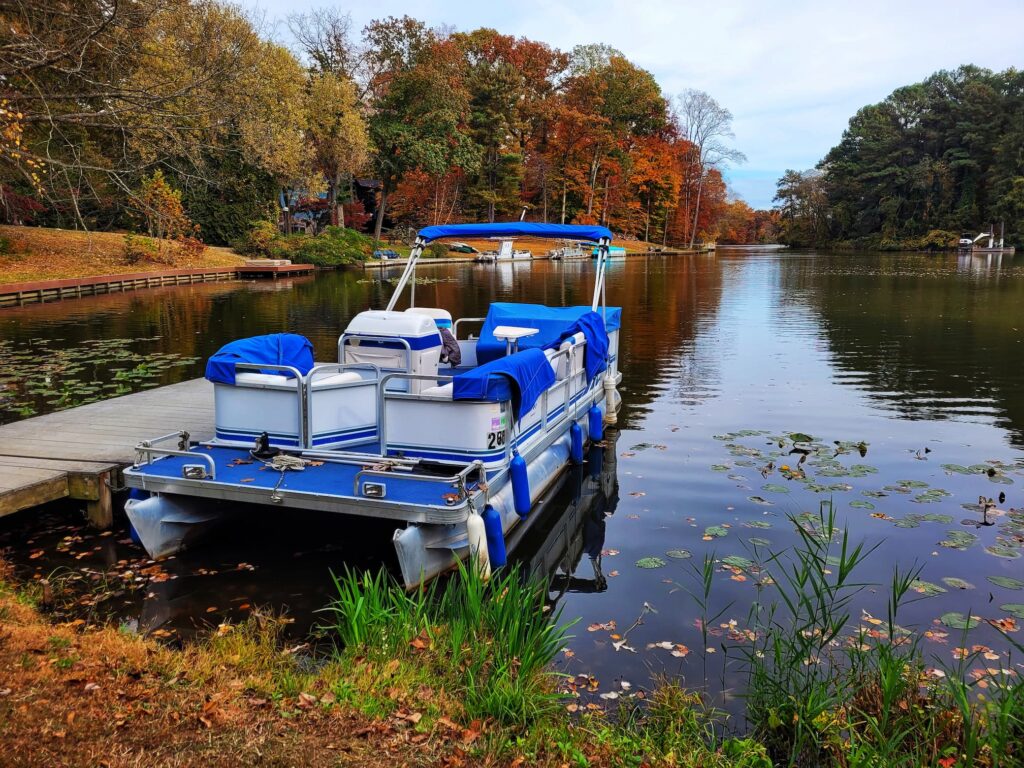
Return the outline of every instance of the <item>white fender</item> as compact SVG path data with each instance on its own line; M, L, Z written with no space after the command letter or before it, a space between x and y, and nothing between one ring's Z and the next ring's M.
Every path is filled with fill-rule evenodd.
M491 569L484 522L481 515L472 512L467 519L467 526L468 540L471 556L475 558L477 567L479 567L481 575L485 581L489 579L491 573Z

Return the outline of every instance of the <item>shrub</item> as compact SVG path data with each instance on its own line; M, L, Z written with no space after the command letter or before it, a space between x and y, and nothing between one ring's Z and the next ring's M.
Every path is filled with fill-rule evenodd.
M269 221L255 221L244 235L232 244L235 251L242 255L268 257L269 256L276 240L281 237L275 224Z
M448 254L448 245L436 241L429 244L426 249L428 252L430 258L445 258Z
M330 225L321 233L313 237L298 235L290 236L289 240L295 239L298 244L292 257L299 262L328 267L354 263L365 259L372 253L372 240L368 237L350 229Z
M6 255L11 253L12 251L11 241L7 238L0 236L0 255Z
M123 258L126 264L133 265L145 260L155 260L158 254L158 249L151 239L141 236L130 234L124 235L123 252Z

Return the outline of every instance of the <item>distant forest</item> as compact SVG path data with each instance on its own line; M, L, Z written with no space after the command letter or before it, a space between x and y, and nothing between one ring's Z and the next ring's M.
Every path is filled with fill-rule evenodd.
M831 149L815 169L804 171L788 170L778 182L776 200L781 218L781 240L792 245L829 245L889 249L936 249L951 247L963 230L976 234L1004 221L1007 243L1024 244L1024 72L1012 69L997 73L970 65L951 71L939 71L922 82L897 89L882 102L862 108L852 117L840 143Z
M743 156L730 146L732 115L708 94L691 90L669 98L652 76L612 47L594 43L563 52L544 43L484 29L462 32L432 28L411 17L378 19L357 30L347 15L329 8L289 16L287 48L230 2L179 0L25 0L0 7L0 222L186 235L214 244L232 243L259 225L292 229L299 213L306 235L332 224L374 231L460 221L518 218L525 207L527 220L607 224L616 234L683 246L706 240L773 240L776 217L729 198L721 170Z

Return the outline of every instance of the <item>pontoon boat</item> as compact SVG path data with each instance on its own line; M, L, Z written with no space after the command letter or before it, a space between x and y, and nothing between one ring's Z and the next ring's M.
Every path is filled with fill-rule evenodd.
M613 422L620 400L617 388L620 309L605 305L605 278L611 233L606 227L512 223L428 227L420 233L388 307L356 314L338 340L336 363L314 363L311 343L296 334L277 334L229 342L208 361L206 375L215 387L215 437L199 444L182 431L138 444L136 463L123 474L133 494L125 509L139 539L152 557L166 556L187 545L208 527L255 505L277 509L283 524L291 524L305 510L320 510L397 521L394 542L405 585L411 589L474 554L485 568L504 564L508 537L530 522L531 510L570 462L581 463L586 441L601 441L605 422ZM512 303L492 303L486 318L453 318L446 309L415 304L415 270L425 246L438 238L517 237L569 238L597 243L595 286L591 306L559 307ZM441 362L449 329L461 352L461 363ZM409 308L395 309L408 286ZM482 324L477 335L466 333L471 324Z

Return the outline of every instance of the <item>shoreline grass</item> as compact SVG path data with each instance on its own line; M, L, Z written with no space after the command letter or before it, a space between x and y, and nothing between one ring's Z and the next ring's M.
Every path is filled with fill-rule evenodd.
M572 631L558 610L549 611L545 591L512 566L485 582L472 568L408 594L385 573L344 572L333 579L337 596L324 610L320 632L329 649L310 655L283 646L282 619L258 610L246 623L221 626L208 637L176 651L111 627L48 623L37 607L38 587L12 588L10 572L0 572L0 660L7 694L0 696L0 734L19 743L54 738L54 713L28 715L75 681L98 679L88 669L102 668L115 676L93 699L73 687L61 717L99 705L125 710L106 693L144 682L132 695L147 703L113 727L94 729L43 754L63 759L24 764L76 763L103 738L118 743L127 757L155 748L153 765L192 765L209 758L206 745L234 743L251 727L289 729L287 742L263 739L258 746L289 762L328 742L351 744L352 734L330 730L340 721L359 734L364 756L386 742L388 760L437 765L644 766L769 768L773 766L908 766L1013 768L1024 764L1024 690L1012 669L980 681L967 674L977 652L961 655L956 665L931 669L919 642L898 620L919 569L893 569L888 586L888 612L867 631L853 615L854 597L876 584L858 578L872 551L839 527L830 503L817 514L790 517L799 530L799 545L765 558L760 598L748 619L755 640L723 649L747 677L745 727L725 723L700 694L664 679L641 696L621 696L611 712L574 703L553 663ZM693 598L705 622L716 613L708 562L694 565ZM159 734L175 747L173 760L165 745L153 747ZM166 730L181 721L190 725L182 732ZM1024 647L1007 635L1011 647L1024 655ZM356 764L377 765L373 755ZM38 647L41 661L24 649Z

